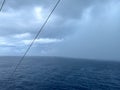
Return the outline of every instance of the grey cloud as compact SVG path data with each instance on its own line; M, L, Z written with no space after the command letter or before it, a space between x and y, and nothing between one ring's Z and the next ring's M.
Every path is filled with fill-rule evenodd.
M85 16L81 17L84 19L82 21L80 18L77 28L76 33L66 38L65 42L62 43L56 48L52 50L55 52L51 53L47 53L50 55L60 56L75 57L80 58L78 57L85 58L102 59L115 60L119 60L120 58L120 54L119 56L120 50L120 40L119 42L120 35L119 17L119 10L120 2L113 2L105 4L102 10L102 11L103 12L98 15L96 12L95 9L96 9L95 7L91 9L90 13L88 13L90 15L87 15L87 13L84 14ZM98 10L97 12L101 12L100 6L97 10ZM93 13L96 13L95 15L93 17ZM112 7L111 5L112 3Z
M16 10L25 9L23 8L31 9L31 7L37 6L41 6L47 8L49 5L50 4L54 1L56 0L23 0L25 1L21 0L9 0L5 2L7 3L6 4L4 8L7 9L10 7L11 8Z
M86 9L91 6L96 5L96 4L101 5L101 3L104 3L112 1L110 0L62 0L61 3L56 11L56 14L57 12L59 16L60 15L65 19L76 19L81 18L82 14L84 11Z
M57 43L53 44L45 44L43 45L35 44L36 47L32 47L32 49L29 54L32 55L44 55L61 56L65 56L89 58L110 59L119 59L120 44L119 40L120 36L119 35L120 31L118 30L120 29L119 22L120 24L119 16L120 4L119 0L62 0L58 7L55 11L54 14L49 21L47 25L44 29L39 38L51 38L64 39L64 41L62 42ZM4 13L9 14L12 12L14 13L13 16L1 16L4 18L0 18L0 36L2 36L6 38L10 42L14 42L21 41L24 39L13 38L14 35L19 34L30 33L30 37L25 39L30 39L34 37L34 36L41 26L43 21L39 21L35 19L34 14L32 11L34 7L38 6L43 7L43 20L47 16L50 9L48 11L49 6L53 5L52 3L56 0L50 1L52 0L24 0L26 1L18 0L9 0L4 7L3 12ZM22 46L16 45L16 47L10 47L4 48L4 50L0 48L2 50L1 52L5 54L5 53L10 54L9 50L15 50L14 52L19 54L24 53L25 49L28 46Z

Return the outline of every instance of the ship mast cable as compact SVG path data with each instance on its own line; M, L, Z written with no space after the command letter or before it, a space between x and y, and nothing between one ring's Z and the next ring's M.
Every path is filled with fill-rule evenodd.
M38 37L47 23L48 23L48 21L53 13L57 7L61 0L58 0L52 10L49 14L48 16L39 30L34 38L31 42L30 44L23 55L20 59L15 68L11 74L9 78L10 79L11 79L18 68L24 59L27 54L34 43L35 41Z
M0 12L1 12L6 1L7 0L3 0L0 8Z

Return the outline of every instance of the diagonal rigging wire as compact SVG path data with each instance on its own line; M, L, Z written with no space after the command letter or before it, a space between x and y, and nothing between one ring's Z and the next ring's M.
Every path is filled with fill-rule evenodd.
M2 10L6 0L3 0L3 1L0 8L0 13Z
M23 55L20 59L12 73L10 77L11 78L14 74L18 68L21 63L24 59L27 54L34 43L35 41L38 37L41 32L47 23L49 19L53 13L54 11L57 7L61 0L58 0L50 13L41 27L34 38L31 42L30 44Z

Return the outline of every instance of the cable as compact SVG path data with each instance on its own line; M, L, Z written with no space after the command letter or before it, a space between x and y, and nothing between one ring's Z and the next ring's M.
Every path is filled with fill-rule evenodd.
M3 1L0 8L0 13L2 10L6 0L3 0Z
M10 80L12 76L13 77L14 74L20 65L21 63L24 59L27 54L34 43L35 41L38 37L41 32L47 23L49 19L53 13L54 11L57 7L61 0L58 0L50 13L43 24L34 38L31 42L30 44L23 55L20 59L18 63L10 76L9 78Z

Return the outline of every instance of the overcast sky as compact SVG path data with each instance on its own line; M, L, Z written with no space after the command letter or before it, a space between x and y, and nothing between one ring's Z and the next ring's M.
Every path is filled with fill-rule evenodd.
M120 0L61 0L61 1L57 8L37 40L36 41L34 45L32 47L28 55L47 56L60 56L64 57L85 58L103 59L112 60L119 60L120 58L120 25ZM1 56L6 55L23 55L28 46L35 35L48 15L55 4L57 0L6 0L6 2L3 8L2 12L0 12L0 54ZM1 4L2 0L0 0Z

